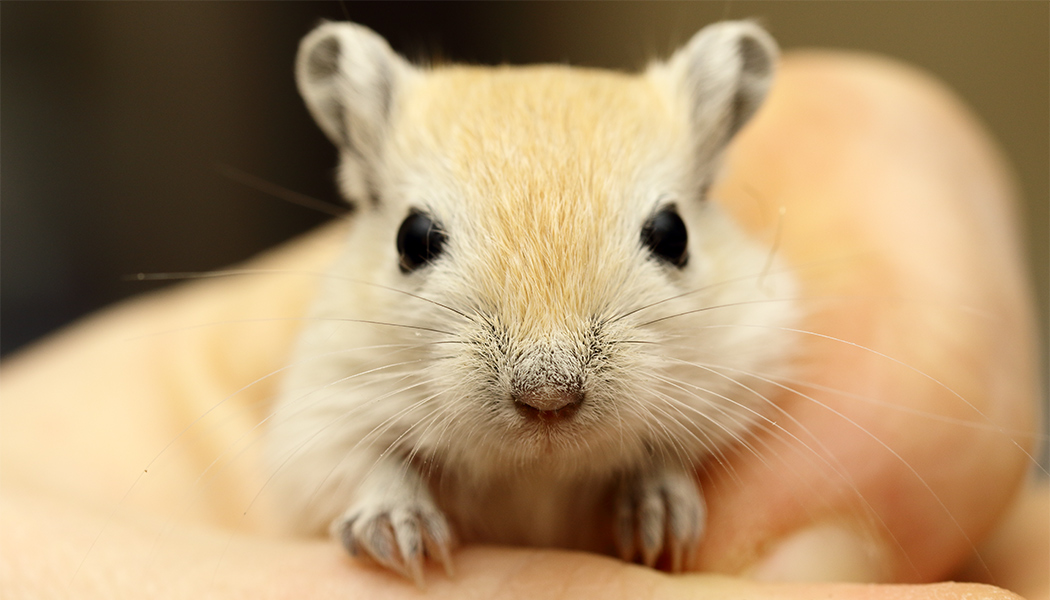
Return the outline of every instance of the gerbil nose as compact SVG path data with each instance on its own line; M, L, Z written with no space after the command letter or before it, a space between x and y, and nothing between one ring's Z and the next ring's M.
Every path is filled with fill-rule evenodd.
M583 402L585 395L582 390L542 389L512 393L512 400L519 413L526 418L549 422L564 420L572 417Z

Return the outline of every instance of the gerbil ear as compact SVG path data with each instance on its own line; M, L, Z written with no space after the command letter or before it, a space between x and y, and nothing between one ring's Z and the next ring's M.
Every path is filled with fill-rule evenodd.
M296 64L296 78L299 90L313 116L323 131L340 149L368 162L377 156L390 118L391 109L400 83L414 68L394 52L383 38L368 28L356 24L328 22L317 27L301 42Z
M766 31L754 23L746 21L728 21L707 26L700 31L664 65L658 65L653 71L663 71L670 79L678 94L684 94L689 106L694 134L702 161L714 160L732 137L754 114L765 97L772 80L778 55L777 44Z

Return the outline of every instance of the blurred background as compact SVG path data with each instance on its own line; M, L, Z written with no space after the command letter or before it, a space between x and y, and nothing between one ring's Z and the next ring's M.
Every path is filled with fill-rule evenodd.
M75 318L121 298L163 285L129 280L135 272L206 271L236 262L331 217L286 203L222 174L225 165L311 197L339 204L332 181L335 152L312 122L294 90L292 66L298 40L321 19L351 19L373 28L409 58L435 57L477 63L569 62L578 65L634 69L673 50L704 24L726 18L758 18L785 48L831 47L887 54L935 73L969 103L1001 144L1016 171L1023 196L1024 241L1041 313L1044 348L1047 333L1050 170L1050 4L1043 2L903 2L495 3L427 3L289 2L214 3L4 2L0 6L0 170L0 351L8 353Z

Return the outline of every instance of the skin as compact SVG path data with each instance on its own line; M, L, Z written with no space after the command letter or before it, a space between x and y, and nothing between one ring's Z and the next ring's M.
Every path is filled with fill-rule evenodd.
M1012 213L1013 192L998 154L970 115L934 83L898 65L840 55L810 54L787 57L768 103L727 156L727 176L713 194L758 236L779 240L779 250L798 270L809 310L803 329L890 354L908 367L825 337L803 336L805 379L852 395L807 387L809 399L784 393L781 429L757 435L756 454L740 450L701 474L710 508L708 535L694 568L782 581L770 583L723 575L672 576L599 556L561 551L473 546L457 550L452 580L428 565L427 592L434 597L578 597L863 598L969 598L1048 597L1047 489L1042 483L1019 495L1037 422L1033 322ZM246 267L285 273L198 281L112 308L21 353L3 365L0 581L7 597L408 597L420 592L396 575L351 561L333 541L281 537L267 499L258 438L275 378L296 333L295 315L303 314L319 272L337 247L342 229L337 223L260 258ZM919 584L793 583L789 580L891 581ZM998 584L930 583L956 576Z

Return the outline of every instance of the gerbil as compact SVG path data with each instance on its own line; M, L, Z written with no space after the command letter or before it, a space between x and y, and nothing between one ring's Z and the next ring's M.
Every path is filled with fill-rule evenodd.
M699 545L705 525L704 502L693 473L703 461L739 439L770 410L760 381L789 363L790 346L779 331L796 320L792 277L769 263L770 249L751 240L706 196L726 144L760 106L773 74L778 50L768 34L750 22L727 22L706 27L672 57L636 75L554 66L515 67L413 66L394 53L379 35L352 23L324 23L304 39L297 62L297 81L311 113L341 152L339 184L356 207L345 249L332 267L308 318L281 392L268 434L274 481L290 521L301 531L329 530L350 550L421 582L425 556L449 567L453 540L587 549L680 571Z

